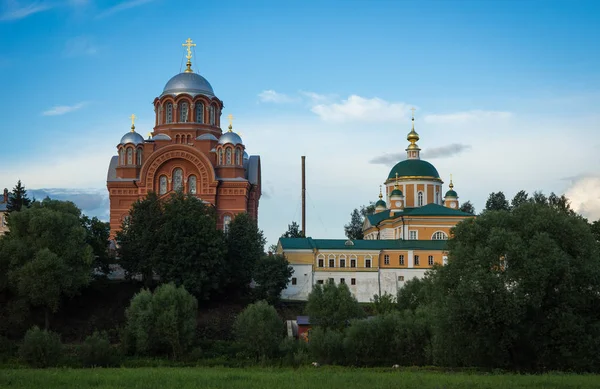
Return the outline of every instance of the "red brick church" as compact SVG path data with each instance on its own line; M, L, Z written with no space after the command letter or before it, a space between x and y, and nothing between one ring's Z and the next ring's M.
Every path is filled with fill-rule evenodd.
M150 192L155 192L162 198L178 190L188 193L215 207L218 215L218 227L225 229L236 213L247 212L256 220L261 192L261 169L259 156L249 156L240 136L232 131L231 121L227 132L221 130L221 115L224 103L216 96L210 83L203 77L192 70L190 47L195 46L189 38L183 46L187 47L187 63L185 71L172 77L166 84L161 94L154 99L155 125L147 139L135 131L133 114L131 130L124 135L117 146L117 155L112 157L108 169L107 180L110 202L110 218L111 236L114 237L135 201L144 197Z

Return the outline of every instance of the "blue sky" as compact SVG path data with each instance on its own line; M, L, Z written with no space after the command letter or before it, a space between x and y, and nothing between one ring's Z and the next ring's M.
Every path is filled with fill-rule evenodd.
M166 81L182 69L184 52L181 43L190 36L198 45L193 60L195 69L210 81L218 97L225 101L224 115L232 113L249 153L262 155L264 197L261 202L259 222L272 244L292 220L299 221L300 155L307 155L308 233L314 237L343 237L343 227L352 209L377 198L378 189L394 162L404 158L405 137L410 128L410 107L416 106L416 126L425 158L434 164L446 182L452 172L461 201L471 200L481 210L490 191L504 190L509 197L520 189L567 193L579 211L591 218L600 218L599 137L600 123L600 2L593 1L251 1L192 2L157 0L105 1L81 0L53 1L0 0L0 73L3 153L0 162L0 186L12 187L19 177L27 187L80 201L86 212L107 217L105 178L108 163L122 134L128 130L131 112L138 116L137 130L146 135L153 123L152 99L160 94ZM88 193L94 201L81 201Z

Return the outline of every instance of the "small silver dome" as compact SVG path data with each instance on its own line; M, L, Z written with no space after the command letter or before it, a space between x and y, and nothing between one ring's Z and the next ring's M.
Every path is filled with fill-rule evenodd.
M171 141L172 139L171 137L165 134L157 134L151 139L154 140L164 140Z
M217 141L217 139L213 134L205 133L207 134L203 134L197 137L196 140L206 140Z
M200 94L212 97L215 95L212 87L206 79L200 75L195 73L180 73L169 80L165 86L163 91L161 97L168 94L177 95L183 93L187 93L193 96Z
M234 145L240 144L243 144L242 141L241 137L239 135L232 131L229 131L225 133L219 138L218 144L222 144L230 143Z
M132 143L136 145L144 143L144 139L141 135L134 131L131 131L127 133L121 138L120 144L125 144Z

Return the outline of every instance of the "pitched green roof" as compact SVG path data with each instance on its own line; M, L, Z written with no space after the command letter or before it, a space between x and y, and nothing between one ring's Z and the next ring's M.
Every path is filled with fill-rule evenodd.
M279 242L284 250L310 250L314 249L323 250L446 250L447 240L353 240L351 245L347 244L348 240L344 239L323 239L301 238L280 238Z
M418 159L408 159L399 162L392 168L388 176L388 179L394 179L397 173L399 177L412 176L419 176L432 177L439 178L439 174L435 167L430 163L426 161Z
M472 217L472 214L453 209L432 203L421 207L405 208L403 212L394 214L394 216L390 216L390 210L385 211L373 214L367 216L370 224L374 226L377 225L384 220L391 219L396 219L402 216L439 216L462 217Z

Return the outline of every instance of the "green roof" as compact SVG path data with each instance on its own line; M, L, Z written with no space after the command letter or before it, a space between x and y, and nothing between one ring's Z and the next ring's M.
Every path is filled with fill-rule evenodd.
M445 197L458 197L457 194L457 192L453 190L450 190L446 192Z
M322 250L446 250L447 240L353 240L351 245L347 245L348 240L344 239L314 239L310 238L280 238L279 242L284 250L311 250L315 249Z
M399 162L392 168L388 176L388 179L395 179L397 172L399 177L412 176L422 176L439 178L439 174L435 167L430 163L426 161L418 159L408 159Z
M462 217L472 217L472 214L453 209L432 203L421 207L409 208L405 208L403 212L394 214L394 216L390 216L390 210L383 211L378 213L367 215L370 224L374 226L387 219L395 219L401 216L439 216Z
M377 201L375 205L377 207L379 206L386 207L386 205L385 201L384 201L381 199Z
M403 194L401 190L399 189L395 189L391 192L390 196L403 196Z

